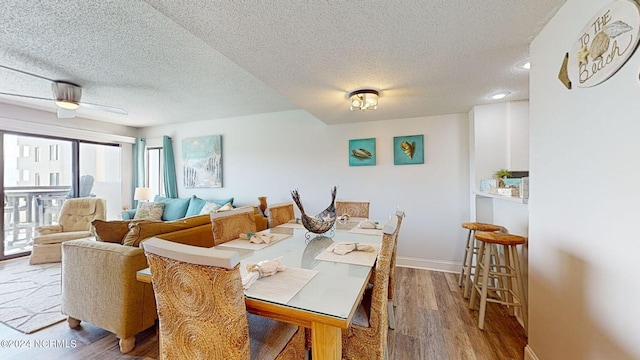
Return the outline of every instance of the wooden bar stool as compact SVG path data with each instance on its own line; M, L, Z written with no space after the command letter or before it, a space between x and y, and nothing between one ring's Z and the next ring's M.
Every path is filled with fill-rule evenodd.
M481 244L478 251L477 274L474 278L473 289L469 305L470 309L474 309L476 295L480 293L480 303L478 327L483 331L484 325L486 306L487 302L493 302L498 303L512 307L521 307L525 333L527 328L527 308L518 253L517 246L525 243L525 238L521 236L506 233L488 232L476 232L475 237ZM504 251L504 264L491 264L490 255L486 253L486 244L500 246L502 246ZM500 295L498 299L488 298L488 290L497 291ZM489 283L492 278L503 279L499 283L499 287L492 287ZM516 287L514 290L512 285L514 278L516 283Z
M475 266L473 258L477 253L478 249L476 245L474 233L477 231L489 232L504 231L503 227L496 225L477 222L467 222L462 224L462 227L469 230L465 247L463 261L460 273L458 285L464 287L463 295L465 299L469 297L469 293L471 280L471 276L474 272Z

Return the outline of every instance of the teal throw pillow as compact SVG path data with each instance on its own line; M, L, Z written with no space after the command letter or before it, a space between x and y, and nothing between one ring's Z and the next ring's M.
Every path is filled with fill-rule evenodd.
M180 219L185 217L191 198L167 198L157 195L154 199L155 202L160 202L164 203L164 210L162 216L162 221L170 221Z
M232 196L231 198L223 199L216 200L216 199L210 201L212 201L220 205L221 206L223 206L227 204L230 204L230 206L234 206L233 205L234 198Z
M202 209L207 202L206 200L196 197L198 196L193 195L190 199L190 200L185 217L195 216L200 214Z

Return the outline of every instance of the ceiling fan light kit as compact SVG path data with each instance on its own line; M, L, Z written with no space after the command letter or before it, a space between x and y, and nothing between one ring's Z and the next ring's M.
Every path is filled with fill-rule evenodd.
M59 118L71 118L75 117L75 111L80 106L93 109L115 113L123 115L128 115L127 111L119 108L108 106L81 102L82 89L80 85L66 81L59 80L55 80L35 74L2 65L0 67L6 69L38 78L50 81L53 95L53 99L39 97L27 95L0 92L0 94L5 95L43 100L53 100L58 107L57 114Z
M377 109L379 92L375 90L371 89L362 89L353 91L349 94L350 106L350 111L358 110L362 111L367 110L373 110Z

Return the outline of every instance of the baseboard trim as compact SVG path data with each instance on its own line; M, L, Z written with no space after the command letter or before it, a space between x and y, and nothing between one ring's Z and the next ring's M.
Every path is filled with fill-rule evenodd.
M539 360L529 345L528 344L525 346L524 353L524 360Z
M461 264L453 262L447 261L433 260L417 258L405 257L397 257L397 266L402 267L415 268L419 269L423 269L435 271L457 273L460 271Z

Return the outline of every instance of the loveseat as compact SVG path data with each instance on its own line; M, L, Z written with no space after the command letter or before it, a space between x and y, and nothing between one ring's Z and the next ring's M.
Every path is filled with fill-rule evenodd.
M82 320L114 333L118 337L121 352L126 353L134 348L136 334L154 325L157 316L154 296L151 285L136 280L137 271L148 267L144 252L139 244L152 236L185 244L203 247L214 247L212 226L209 214L192 216L171 221L128 220L118 221L105 221L95 220L93 224L96 241L83 239L64 242L62 248L62 312L68 316L69 327L76 328ZM266 219L254 208L256 219L260 218L266 229Z

